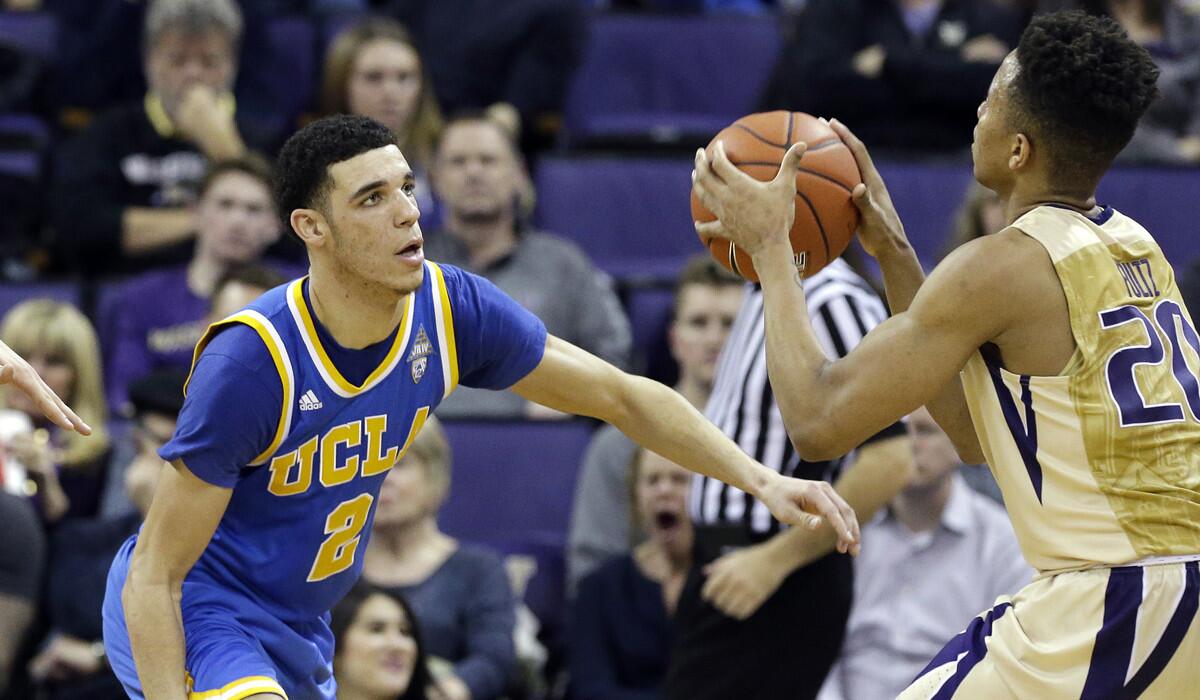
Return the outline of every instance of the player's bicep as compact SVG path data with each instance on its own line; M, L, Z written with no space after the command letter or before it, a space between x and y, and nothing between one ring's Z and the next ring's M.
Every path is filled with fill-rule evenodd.
M951 381L955 380L973 352L1003 331L1008 322L994 274L981 274L969 264L935 271L927 280L906 312L892 316L871 331L849 355L827 366L822 379L830 394L824 427L841 448L850 449L869 436L938 396ZM853 422L838 420L838 416L855 416Z
M513 391L527 400L564 412L594 417L609 421L619 406L618 389L626 375L614 366L578 347L553 335L547 335L544 353L536 367L512 387Z
M184 578L206 548L230 501L233 489L211 484L195 476L180 459L169 465L164 464L151 506L138 538L131 565L131 574L136 571L146 577L147 582L164 583L178 583Z

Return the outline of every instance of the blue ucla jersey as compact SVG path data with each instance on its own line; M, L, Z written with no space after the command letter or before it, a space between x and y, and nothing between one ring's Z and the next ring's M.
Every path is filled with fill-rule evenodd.
M231 501L211 541L187 579L212 581L259 604L270 615L285 621L309 620L328 611L358 579L374 513L374 502L385 474L405 452L432 411L462 380L469 384L501 389L520 379L539 363L546 336L543 325L487 282L454 268L427 263L422 287L406 297L403 317L393 336L378 347L381 358L362 379L344 376L330 355L360 352L334 348L310 311L306 277L267 293L249 307L211 327L196 349L197 360L224 330L238 324L252 328L267 351L282 394L268 444L246 464L209 466L198 449L195 464L189 460L188 423L181 414L180 431L161 453L164 459L181 459L200 479L234 488ZM251 400L226 391L206 394L183 412L228 412L232 402ZM201 394L194 387L198 374L188 381L189 403ZM256 392L256 385L243 385L242 393Z

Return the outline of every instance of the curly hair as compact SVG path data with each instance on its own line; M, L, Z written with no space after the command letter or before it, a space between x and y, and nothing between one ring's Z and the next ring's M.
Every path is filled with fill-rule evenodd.
M1032 133L1044 138L1051 161L1057 166L1099 177L1131 139L1139 119L1157 96L1158 70L1147 51L1129 38L1114 20L1074 10L1036 16L1025 30L1016 49L1018 72L1013 83L1015 102L1030 123Z
M396 144L396 137L386 126L366 117L343 115L336 115L318 120L304 127L291 136L280 151L276 172L276 196L281 216L287 222L293 210L309 208L324 209L327 197L332 185L329 175L329 166L347 160L367 151Z

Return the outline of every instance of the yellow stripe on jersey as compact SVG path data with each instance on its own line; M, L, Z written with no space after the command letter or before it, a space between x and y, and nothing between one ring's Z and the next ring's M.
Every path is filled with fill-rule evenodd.
M275 693L287 700L287 694L275 679L265 676L249 676L234 681L218 689L199 692L191 690L192 681L189 674L188 681L189 691L187 700L240 700L259 693Z
M293 282L287 292L289 306L300 330L301 335L317 369L333 391L342 397L349 398L368 390L388 375L400 361L402 355L401 351L406 344L410 335L416 293L407 295L402 319L392 345L385 357L360 385L353 384L342 375L332 362L320 340L311 314L303 297L303 284L307 276Z
M447 397L457 387L459 376L453 315L443 272L436 263L428 262L429 267L434 271L433 286L437 293L434 302L439 346L442 350L441 357L445 388L443 398Z
M184 386L185 396L198 360L203 350L216 334L228 326L239 323L249 326L257 332L271 356L281 382L283 396L280 419L274 436L269 446L251 462L251 467L265 463L281 445L287 434L290 424L294 385L291 362L284 345L276 330L269 320L257 311L246 309L227 318L210 325L203 334L194 351L192 366Z

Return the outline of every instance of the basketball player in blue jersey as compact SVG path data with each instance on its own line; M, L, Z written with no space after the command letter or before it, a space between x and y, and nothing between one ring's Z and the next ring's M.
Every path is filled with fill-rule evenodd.
M1002 198L1009 226L956 250L925 279L885 187L864 147L843 124L832 123L857 159L865 181L851 194L863 215L859 239L880 263L893 316L877 327L847 357L829 362L811 329L788 238L802 144L789 150L776 181L760 184L735 169L720 147L711 159L697 154L694 188L719 222L696 226L705 235L724 235L751 252L765 295L769 374L790 435L806 460L838 455L922 404L928 407L967 463L987 462L996 475L1025 557L1040 573L1035 581L968 623L900 697L904 699L1194 699L1200 692L1200 338L1178 292L1172 268L1149 233L1130 218L1095 202L1096 187L1154 97L1157 71L1149 55L1111 20L1070 12L1036 16L998 70L979 111L972 150L975 177Z
M412 172L387 128L366 118L338 116L316 122L292 136L280 154L279 206L310 253L310 275L268 292L245 309L212 326L200 341L176 433L160 454L168 462L143 528L122 547L112 566L104 608L104 637L110 663L131 697L153 700L272 698L333 699L335 692L328 612L359 577L380 484L438 404L459 385L514 390L525 398L564 411L611 421L648 449L758 495L785 521L815 527L828 520L841 534L842 550L856 547L857 524L848 506L825 484L786 479L748 458L668 387L629 375L546 333L542 323L482 278L424 260Z

